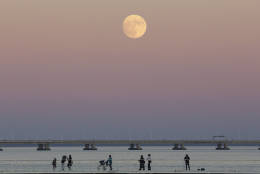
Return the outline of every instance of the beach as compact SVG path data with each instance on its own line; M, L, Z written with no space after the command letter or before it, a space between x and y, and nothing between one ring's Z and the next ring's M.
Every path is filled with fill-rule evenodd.
M111 154L113 158L113 173L139 173L139 165L138 160L142 154L145 158L150 153L152 157L152 170L148 173L186 173L183 157L184 159L185 154L189 154L191 161L191 169L188 173L251 173L260 173L260 151L254 146L231 146L231 150L225 151L218 151L212 146L187 146L188 150L174 151L168 146L143 146L143 150L137 151L129 151L127 146L99 146L97 151L83 151L81 146L67 147L59 147L53 146L50 151L36 151L35 147L5 147L3 151L0 154L0 172L3 173L70 173L105 173L110 172L107 168L104 172L102 169L98 170L97 168L99 160L106 160L109 154ZM71 170L65 167L64 171L62 172L60 160L62 155L68 155L71 154L74 162ZM51 164L53 158L57 158L57 168L53 171ZM199 171L197 170L205 167L205 171ZM147 170L141 173L149 172Z

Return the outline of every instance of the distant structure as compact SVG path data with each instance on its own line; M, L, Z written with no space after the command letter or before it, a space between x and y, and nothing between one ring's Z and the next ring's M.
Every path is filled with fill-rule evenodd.
M183 145L185 144L174 144L174 148L173 146L172 150L187 150L187 148Z
M51 150L49 144L47 143L45 144L38 144L37 152L38 151L50 151Z
M97 148L95 144L85 144L85 148L84 146L83 150L97 150Z
M229 150L231 149L227 146L230 145L260 145L260 140L259 139L255 140L229 140L224 136L214 136L213 139L203 140L0 140L0 151L3 151L2 147L5 145L23 145L27 144L36 145L38 151L47 151L51 150L50 145L58 144L83 145L83 150L98 150L97 145L115 145L113 146L122 145L130 145L128 149L129 150L142 150L142 145L156 145L154 146L162 145L166 145L173 146L171 150L186 150L185 144L186 145L217 145L215 150ZM260 150L260 146L256 148Z
M213 136L213 141L219 141L217 144L216 150L229 150L231 149L227 146L227 142L228 140L225 136L221 135L217 135L219 136Z
M141 144L130 144L130 148L129 146L128 150L142 150L141 146L139 145Z

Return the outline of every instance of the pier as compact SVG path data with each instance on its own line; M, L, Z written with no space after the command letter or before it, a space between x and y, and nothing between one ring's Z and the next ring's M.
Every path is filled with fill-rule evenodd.
M51 145L67 144L70 145L78 145L82 144L83 148L83 150L98 150L97 146L100 145L125 145L129 146L128 150L142 150L142 145L152 145L157 146L164 145L168 145L172 147L172 150L184 150L188 149L184 146L187 145L211 145L216 147L216 150L229 150L231 145L241 145L250 146L254 145L256 146L260 145L260 140L221 140L223 141L217 140L0 140L0 151L3 150L4 145L14 145L14 144L18 146L21 145L35 145L37 146L37 150L42 151L47 151L51 150ZM255 148L260 150L260 148L256 147Z

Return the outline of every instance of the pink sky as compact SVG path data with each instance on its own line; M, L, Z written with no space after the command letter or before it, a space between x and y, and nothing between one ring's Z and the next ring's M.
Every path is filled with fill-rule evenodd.
M0 6L0 115L2 119L0 123L0 138L61 138L143 138L149 135L153 138L195 138L204 137L209 138L213 135L222 134L235 138L259 138L260 106L260 17L260 0L217 0L213 1L203 0L190 1L180 0L166 0L162 1L142 0L112 0L108 1L98 0L1 0ZM142 38L136 40L127 38L122 31L122 23L125 17L131 14L138 14L144 17L148 25L147 32ZM105 136L103 132L111 132Z

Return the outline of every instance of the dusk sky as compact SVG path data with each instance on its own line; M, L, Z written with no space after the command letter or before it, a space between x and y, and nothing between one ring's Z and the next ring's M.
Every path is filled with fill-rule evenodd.
M229 138L253 139L260 138L260 0L36 0L0 0L0 139L137 139L186 139L211 138L215 135L225 135ZM132 14L140 15L146 20L147 30L143 37L136 39L129 38L123 33L122 25L125 17Z

